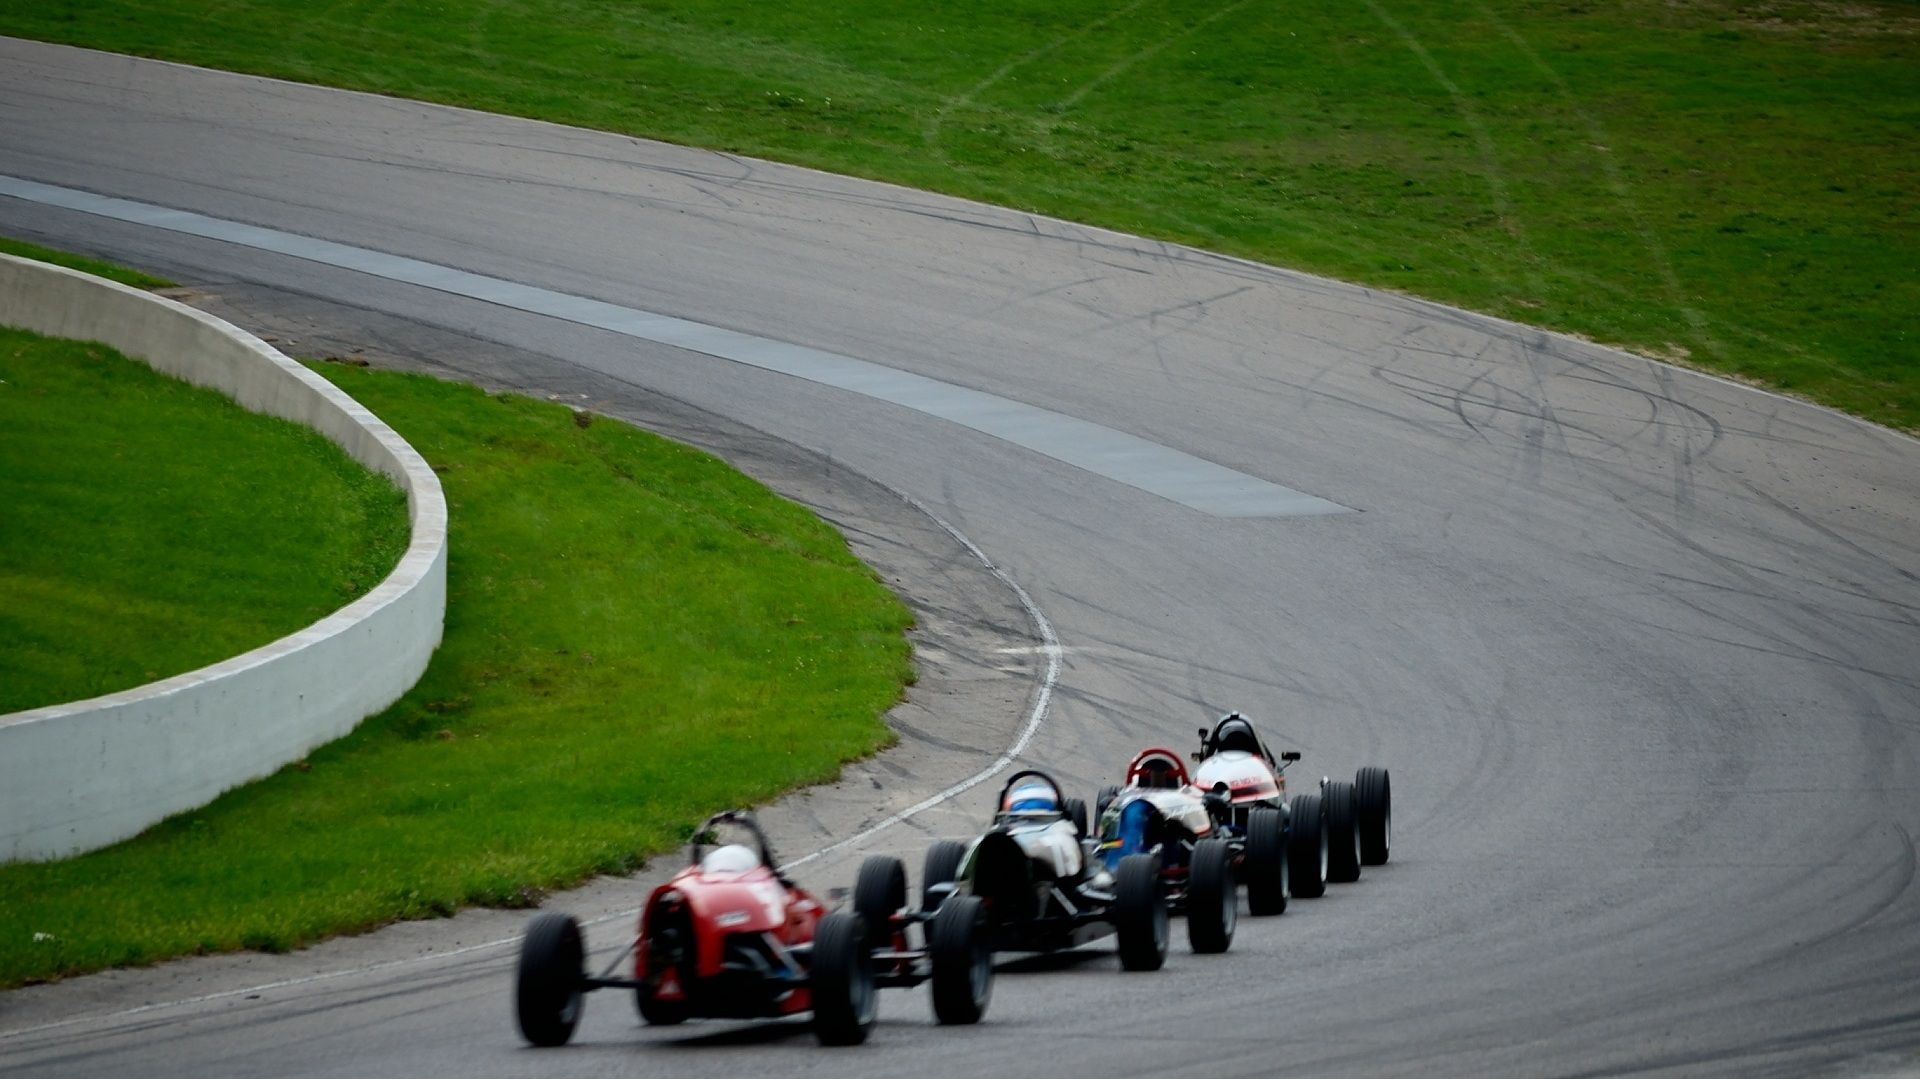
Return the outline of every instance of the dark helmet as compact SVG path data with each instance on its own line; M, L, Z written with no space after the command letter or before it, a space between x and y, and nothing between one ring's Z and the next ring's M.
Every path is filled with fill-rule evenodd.
M1139 767L1139 786L1144 788L1161 789L1174 789L1180 786L1180 767L1177 761L1161 756L1153 756L1142 761Z
M1215 729L1211 741L1211 751L1216 753L1233 750L1242 751L1256 755L1261 753L1261 744L1250 722L1236 713L1230 713L1219 722Z

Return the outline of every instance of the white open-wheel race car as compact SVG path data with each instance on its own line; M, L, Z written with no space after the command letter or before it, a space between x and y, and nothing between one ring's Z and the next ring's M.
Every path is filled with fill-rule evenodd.
M1158 970L1164 963L1168 948L1170 892L1160 852L1135 852L1110 866L1094 855L1085 804L1065 797L1050 776L1034 769L1015 773L1002 787L993 825L973 842L937 841L928 851L925 864L923 908L937 910L959 900L982 902L987 939L996 951L1054 952L1113 934L1124 970ZM1217 902L1189 919L1213 920L1201 940L1219 942L1219 946L1195 951L1223 951L1232 934L1232 916Z
M1228 713L1210 729L1200 728L1201 749L1194 754L1193 786L1226 797L1237 825L1258 807L1285 808L1288 818L1292 896L1307 898L1323 896L1326 884L1358 881L1363 866L1385 864L1390 856L1391 822L1391 784L1387 768L1372 765L1360 767L1351 782L1323 777L1317 791L1286 798L1286 770L1303 756L1295 750L1275 755L1256 733L1251 723L1238 713ZM1324 855L1316 861L1307 857L1313 836L1324 836Z

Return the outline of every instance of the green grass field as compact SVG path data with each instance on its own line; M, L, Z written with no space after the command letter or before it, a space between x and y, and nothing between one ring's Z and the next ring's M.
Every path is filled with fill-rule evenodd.
M582 425L571 409L425 378L324 363L318 369L395 427L440 473L451 509L449 601L444 641L419 685L392 708L297 764L108 849L56 863L0 865L0 987L177 955L249 948L282 951L326 936L480 904L517 906L595 873L628 871L683 839L705 814L823 780L891 738L881 718L910 676L909 613L827 524L707 455L604 418Z
M371 589L390 571L409 540L405 497L391 482L353 462L338 447L307 427L245 411L223 395L165 376L102 345L60 340L0 327L0 630L0 713L71 701L128 688L223 660L307 626Z
M353 0L52 1L0 8L1 32L459 104L733 150L920 186L1176 240L1426 296L1759 380L1898 426L1920 426L1920 364L1914 359L1920 241L1920 9L1897 0L1699 0L1378 0L1301 6L1213 0L1061 0L1051 3L940 3L543 0L386 6Z

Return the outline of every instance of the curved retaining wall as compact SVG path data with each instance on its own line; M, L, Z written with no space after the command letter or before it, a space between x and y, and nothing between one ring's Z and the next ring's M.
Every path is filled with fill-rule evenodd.
M418 680L442 635L446 590L446 505L437 478L419 454L386 425L334 386L243 330L181 304L78 272L0 255L0 323L52 336L103 342L168 374L221 391L249 409L311 425L355 459L393 478L408 496L412 541L394 571L368 594L304 630L219 664L133 689L93 699L0 716L0 861L58 857L106 845L302 757L393 702Z

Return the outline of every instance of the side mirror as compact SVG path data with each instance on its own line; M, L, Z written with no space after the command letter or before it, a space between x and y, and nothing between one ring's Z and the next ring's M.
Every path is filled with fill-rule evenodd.
M1298 751L1286 751L1281 754L1281 759L1286 762L1296 762L1302 759L1302 753Z
M1190 759L1197 763L1201 762L1205 760L1205 754L1201 751L1195 751L1190 753Z

